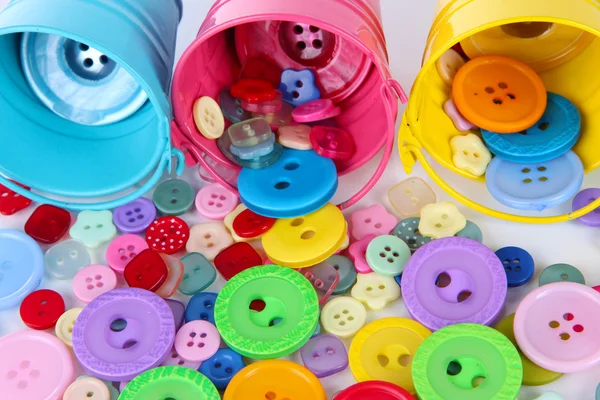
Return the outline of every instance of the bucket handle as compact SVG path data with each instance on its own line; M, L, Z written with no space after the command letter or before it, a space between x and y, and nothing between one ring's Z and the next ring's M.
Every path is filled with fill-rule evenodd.
M180 150L173 148L165 151L156 170L150 178L139 188L133 192L123 197L109 201L93 203L78 203L66 202L46 197L40 194L29 191L15 183L0 174L0 184L21 195L41 204L48 204L70 210L80 211L87 210L94 210L92 211L112 209L128 203L141 197L151 189L159 181L163 174L164 170L170 172L171 157L176 157L177 161L177 166L176 173L179 177L185 170L184 159L184 155Z

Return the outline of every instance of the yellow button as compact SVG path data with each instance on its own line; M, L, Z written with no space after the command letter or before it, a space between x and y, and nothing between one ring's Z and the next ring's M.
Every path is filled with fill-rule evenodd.
M347 233L342 244L338 250L338 252L342 251L348 248L350 243L350 238L348 234ZM346 221L346 228L348 231L348 226Z
M223 400L282 400L286 399L293 400L327 400L326 392L320 382L314 374L304 367L287 360L269 360L254 363L246 367L236 374L227 387Z
M262 240L263 247L270 260L276 264L293 268L302 268L312 266L324 261L340 249L347 235L347 225L341 210L329 203L322 208L303 217L277 220L273 227L263 235Z
M246 242L254 240L260 238L259 236L252 238L242 238L237 235L233 229L232 225L234 220L239 214L248 208L243 204L239 204L236 208L227 215L224 220L224 224L230 233L232 237L235 242Z
M453 161L456 167L466 171L476 176L481 176L485 174L488 165L491 161L492 157L490 152L485 145L479 136L470 132L469 134L456 136L452 138L450 143L453 154Z
M197 128L202 135L208 139L216 139L222 136L224 132L225 126L224 116L223 115L220 107L216 101L210 97L204 96L194 102L193 111L193 116Z
M457 72L465 63L465 61L461 55L456 51L452 49L448 49L436 62L436 65L438 72L445 83L451 86L455 76Z
M359 382L374 380L384 381L398 385L411 393L415 392L411 371L412 361L415 353L421 344L432 332L416 321L404 318L393 317L381 319L371 323L359 331L352 341L349 352L349 364L354 377Z
M75 321L83 309L81 308L74 308L68 310L64 312L58 320L55 326L55 333L59 340L69 347L72 347L72 333Z
M465 217L460 212L454 203L446 201L427 205L421 209L421 218L419 224L419 232L424 236L438 239L446 237L451 237L460 231L465 228L467 222Z
M67 388L63 396L63 400L82 400L86 399L99 400L110 400L110 392L105 383L98 379L93 377L85 377L76 380Z
M356 334L365 324L367 313L363 304L358 300L351 297L342 296L331 299L326 303L321 312L321 322L325 331L341 338L347 338Z
M374 272L370 273L357 275L357 283L352 287L351 296L360 301L372 310L381 310L389 303L400 297L400 287L392 276L384 276Z

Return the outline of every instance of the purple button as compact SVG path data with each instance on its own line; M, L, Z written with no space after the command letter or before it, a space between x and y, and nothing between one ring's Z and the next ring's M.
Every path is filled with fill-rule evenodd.
M144 232L149 225L153 222L157 214L156 209L152 201L146 198L140 198L132 202L116 208L113 212L113 221L116 227L123 233L139 233Z
M301 348L300 352L304 365L319 378L323 378L342 371L348 367L348 356L347 351L343 343L337 336L328 334L317 336L312 338Z
M175 331L178 331L184 323L185 309L185 305L179 301L172 299L165 299L170 308L172 312L174 317L175 327Z
M572 206L572 210L575 211L580 209L588 205L600 197L600 189L594 188L589 188L583 190L577 194L573 200ZM593 227L600 227L600 208L596 208L591 212L577 219L580 222L585 225Z
M175 329L173 314L167 303L160 297L151 292L134 288L126 288L111 291L97 297L84 308L75 322L73 330L73 348L75 355L87 373L101 379L113 381L128 381L147 370L159 366L169 353L174 343Z
M337 286L340 278L339 273L332 265L325 262L323 262L314 266L300 269L299 272L303 275L311 282L317 293L320 305L324 304L328 299Z
M402 295L407 308L412 317L433 331L449 325L463 323L492 324L502 310L507 295L507 278L502 263L492 250L478 242L467 238L457 237L449 237L430 242L421 247L411 258L403 272L401 281Z

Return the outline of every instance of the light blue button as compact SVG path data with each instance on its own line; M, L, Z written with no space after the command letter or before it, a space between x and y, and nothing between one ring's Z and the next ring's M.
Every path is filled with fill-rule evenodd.
M524 210L535 210L539 211L565 203L578 192L583 182L584 172L582 162L572 150L564 155L546 162L536 163L515 163L495 157L490 164L486 172L486 184L491 195L499 202L509 207Z
M326 260L326 263L330 264L338 271L340 276L339 281L332 294L337 295L345 293L353 287L356 282L357 277L357 273L353 262L348 258L344 256L340 255L333 255Z
M184 256L181 260L184 266L184 275L178 289L183 295L193 295L201 292L210 286L216 280L216 271L214 267L202 254L194 252Z
M232 144L230 148L231 153L236 156L243 160L250 160L261 157L269 155L274 150L275 140L275 135L271 133L271 136L267 140L260 143L256 145L244 147L236 146Z
M279 90L282 94L283 101L284 101L296 107L313 100L319 99L321 95L316 83L314 72L308 69L300 70L298 71L290 69L285 69L282 74Z
M19 305L24 298L38 287L43 276L44 270L43 254L38 244L29 236L19 231L7 229L0 229L0 309L5 309Z
M62 280L72 279L79 270L91 264L91 258L87 249L84 244L77 240L68 240L57 244L48 249L44 256L44 261L47 273L54 278Z

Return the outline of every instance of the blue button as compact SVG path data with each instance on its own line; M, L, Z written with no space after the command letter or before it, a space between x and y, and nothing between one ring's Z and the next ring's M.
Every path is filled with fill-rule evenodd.
M231 380L239 371L245 367L242 356L229 348L221 348L212 357L202 363L198 371L204 375L214 384L217 389L221 390L225 390Z
M319 99L321 96L320 91L316 85L315 76L313 71L307 69L298 71L290 69L285 69L282 74L279 90L282 94L282 97L284 101L296 107L313 100Z
M401 286L401 274L394 277L394 278L398 285Z
M309 214L323 207L334 195L338 185L337 172L334 162L330 159L320 156L312 150L304 150L284 149L281 158L271 166L261 169L253 169L243 168L238 177L238 188L241 200L249 209L260 215L275 218L293 218Z
M0 229L0 310L16 306L30 293L38 288L44 273L44 260L42 252L38 244L29 236L19 231L7 229Z
M321 334L321 326L319 322L317 322L317 325L315 330L312 336L310 337L312 338L317 336Z
M497 256L503 264L507 277L508 287L517 287L525 284L531 279L534 273L535 267L534 261L531 255L525 250L520 247L503 247L495 252Z
M353 262L348 258L344 256L340 255L333 255L326 260L326 263L330 264L338 271L339 275L339 282L331 294L337 295L345 293L352 288L356 282L357 277L357 273Z
M577 193L582 185L584 174L583 164L579 158L572 150L564 155L546 162L536 163L515 163L496 157L491 161L486 172L486 184L491 195L499 202L509 207L524 210L535 210L539 211L565 203Z
M465 228L458 232L455 236L468 238L477 241L481 243L483 242L483 235L481 229L474 223L468 220Z
M192 321L197 320L207 321L215 325L214 308L217 297L217 293L204 292L194 295L190 300L185 311L185 323Z
M508 161L532 163L548 161L564 154L574 146L580 136L581 128L581 117L579 111L575 105L567 99L554 93L548 93L548 101L546 110L539 122L529 129L513 134L500 134L482 130L482 135L486 145L491 152Z
M271 136L267 140L260 143L256 145L244 147L232 145L230 146L230 150L232 154L238 157L242 160L250 160L261 157L266 156L273 152L275 143L275 135L271 133Z

